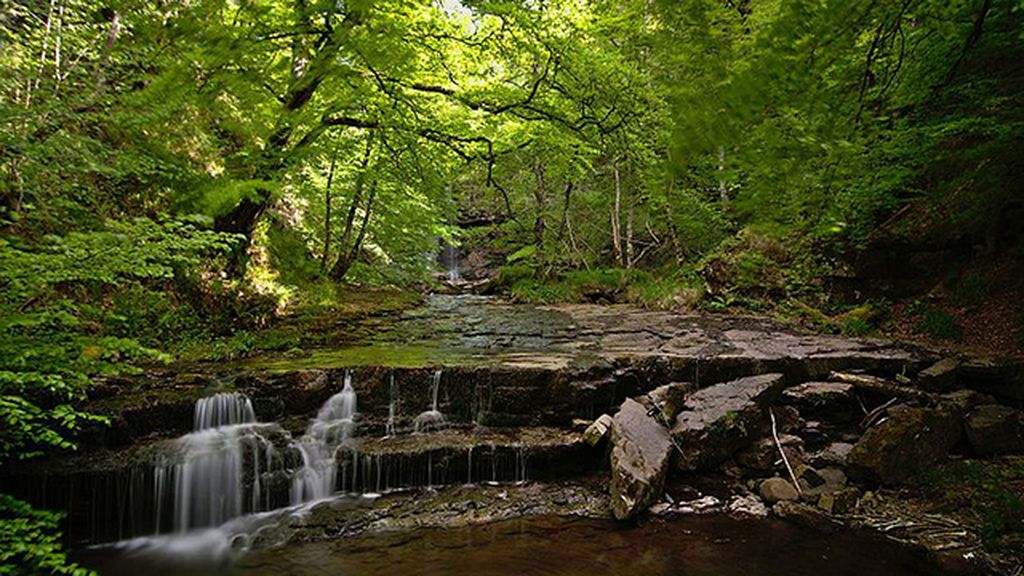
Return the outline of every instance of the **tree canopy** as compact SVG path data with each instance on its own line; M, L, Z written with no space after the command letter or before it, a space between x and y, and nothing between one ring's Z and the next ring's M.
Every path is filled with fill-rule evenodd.
M500 258L503 278L518 298L559 298L579 271L652 277L645 302L673 303L682 289L695 287L725 307L745 292L772 291L790 299L823 293L823 280L874 241L926 243L950 238L996 251L1019 245L1014 216L1024 212L1020 150L1024 104L1021 34L1024 6L1019 0L694 0L177 0L161 1L12 0L0 8L0 309L0 464L73 444L73 431L97 419L75 408L98 376L134 370L133 364L162 360L175 344L259 329L297 300L322 298L340 284L407 287L430 282L440 244L486 247ZM51 571L70 570L41 525L57 522L6 498L0 504L4 540L34 542L0 557ZM561 278L561 289L537 280Z

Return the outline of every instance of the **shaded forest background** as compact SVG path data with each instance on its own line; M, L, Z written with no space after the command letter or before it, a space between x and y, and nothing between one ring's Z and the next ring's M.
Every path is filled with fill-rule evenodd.
M437 257L445 244L456 246L468 276L488 277L488 289L525 301L629 302L652 307L767 313L853 336L882 332L1004 353L1021 351L1024 197L1024 4L1018 0L886 0L510 1L170 0L164 1L15 0L0 7L0 122L0 463L72 447L74 430L97 419L74 408L98 377L137 371L148 362L228 358L303 345L292 332L267 331L285 321L314 323L345 310L400 306L439 286ZM59 518L0 495L0 560L67 572L55 530Z

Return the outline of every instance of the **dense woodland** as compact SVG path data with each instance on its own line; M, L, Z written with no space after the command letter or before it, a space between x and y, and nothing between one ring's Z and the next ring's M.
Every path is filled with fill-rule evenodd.
M659 307L770 312L832 331L866 335L881 328L954 342L970 337L972 321L987 313L979 331L1013 335L1000 351L1021 348L1021 223L1024 219L1024 4L1018 0L700 0L685 2L662 0L161 0L12 0L0 6L0 324L0 464L73 447L75 430L96 418L75 409L96 377L137 371L141 365L203 354L215 358L245 355L257 347L260 331L301 310L313 315L369 292L388 300L437 288L441 246L487 261L496 273L491 289L525 301L610 300ZM55 516L0 494L0 563L13 560L46 572L67 573ZM941 254L945 266L885 292L879 277L925 253ZM889 255L890 268L866 266L882 251Z

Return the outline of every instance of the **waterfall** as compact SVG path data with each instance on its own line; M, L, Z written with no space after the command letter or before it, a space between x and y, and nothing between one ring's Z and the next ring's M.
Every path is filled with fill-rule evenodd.
M334 492L337 472L336 451L351 435L354 430L354 419L356 412L356 394L352 386L351 372L345 371L343 390L329 399L321 408L316 418L311 421L304 435L297 444L302 455L303 465L292 480L291 502L295 504L327 497Z
M432 383L432 402L431 409L423 412L414 419L414 432L418 433L440 428L444 426L445 422L444 416L438 409L438 399L442 370L439 369L434 372Z
M395 421L396 417L396 406L398 394L395 379L394 372L392 371L389 377L389 405L388 418L385 431L385 436L394 436L396 433L396 425Z
M171 504L171 524L177 533L198 527L215 526L246 513L258 510L261 487L260 460L264 461L263 470L269 469L275 453L273 442L266 434L276 432L276 426L257 424L250 399L240 393L219 393L197 401L194 408L194 431L170 443L169 452L162 455L154 468L155 531L159 532L165 521L165 504Z
M448 279L453 282L460 280L460 274L458 264L458 256L457 249L449 243L446 242L445 245L442 259L447 271Z
M194 410L194 421L193 430L196 431L236 424L251 423L256 421L252 404L249 398L243 394L231 392L229 393L218 393L212 396L200 399L196 403Z

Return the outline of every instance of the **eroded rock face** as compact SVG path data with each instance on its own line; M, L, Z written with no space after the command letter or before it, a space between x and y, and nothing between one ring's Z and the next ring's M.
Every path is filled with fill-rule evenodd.
M964 423L966 436L973 452L984 457L1024 452L1024 413L1013 408L996 404L990 404L977 407L967 417Z
M611 454L611 506L614 516L620 520L629 518L646 509L661 497L672 451L672 445L668 430L653 417L648 415L648 410L642 404L627 398L613 420L611 438L613 446Z
M847 458L851 474L856 478L887 484L899 484L907 481L924 468L941 463L949 451L961 436L961 425L959 415L951 409L899 407L890 411L888 419L868 430L855 445Z
M853 385L842 382L808 382L785 390L782 395L782 400L786 403L796 407L802 415L809 419L848 422L859 418L860 412L856 399L853 394Z
M687 398L683 411L677 416L672 433L682 450L677 459L678 468L685 471L707 470L718 466L753 439L765 421L765 409L778 395L783 385L783 376L779 374L767 374L739 379L715 385L695 392Z

